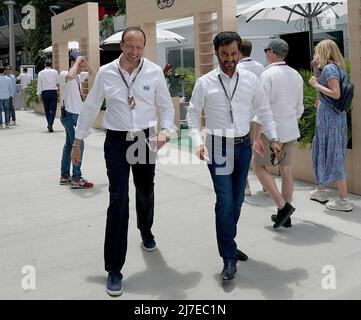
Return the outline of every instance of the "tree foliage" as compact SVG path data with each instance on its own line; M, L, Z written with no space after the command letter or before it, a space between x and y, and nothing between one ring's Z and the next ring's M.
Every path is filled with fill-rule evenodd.
M36 30L25 30L25 50L29 60L35 64L37 71L40 71L43 67L46 57L41 51L45 48L51 45L51 18L52 14L48 7L51 6L60 4L61 8L68 9L63 6L61 1L53 0L16 0L16 7L20 9L27 4L30 4L34 6L36 10ZM64 2L69 6L76 5L88 2L97 2L101 5L105 5L109 6L110 1L104 0L93 1L89 0L72 0ZM126 4L126 0L115 0L115 2L111 2L118 10L118 14L125 14ZM5 0L0 0L0 8L5 6L3 2Z

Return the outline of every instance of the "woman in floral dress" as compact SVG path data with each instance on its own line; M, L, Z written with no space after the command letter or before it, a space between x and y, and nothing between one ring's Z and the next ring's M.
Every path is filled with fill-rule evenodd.
M345 70L345 61L336 43L331 40L324 40L317 45L315 49L315 58L313 62L322 71L318 77L314 76L310 79L310 84L319 92L319 101L317 109L315 134L312 145L312 156L313 168L317 184L316 190L312 191L310 195L310 199L323 203L327 202L326 207L331 210L344 211L348 212L352 210L352 204L349 200L348 196L345 166L345 161L347 146L347 121L345 112L336 111L333 106L333 101L339 99L341 95L340 82L345 80L347 77ZM330 202L326 192L325 186L332 183L336 183L339 194L338 198Z

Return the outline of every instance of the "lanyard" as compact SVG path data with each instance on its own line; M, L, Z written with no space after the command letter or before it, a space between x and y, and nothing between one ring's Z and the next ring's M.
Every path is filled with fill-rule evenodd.
M232 94L230 98L229 96L223 82L220 74L218 74L218 78L222 86L224 92L229 102L230 106L230 112L231 122L233 125L233 118L232 101L234 96L238 85L239 79L239 74L237 71L237 78L235 86Z
M141 65L139 68L135 76L129 85L125 78L123 73L122 72L119 67L119 65L117 65L119 73L120 73L122 79L128 90L128 102L130 109L134 109L136 105L134 97L131 93L131 88L132 88L137 77L142 69L144 62L144 60L143 59Z
M79 78L78 77L77 75L75 78L75 79L78 85L78 87L80 95L82 101L84 101L83 98L81 87Z

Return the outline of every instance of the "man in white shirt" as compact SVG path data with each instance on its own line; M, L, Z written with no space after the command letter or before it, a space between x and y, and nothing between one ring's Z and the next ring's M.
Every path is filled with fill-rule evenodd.
M252 51L252 42L246 39L242 39L242 44L240 52L240 60L238 65L239 67L244 69L253 73L259 78L264 70L264 66L260 63L250 58ZM251 192L248 179L247 180L245 190L245 195L250 197L251 193Z
M148 149L146 141L154 141L160 149L167 140L169 131L173 131L177 129L174 123L174 110L171 98L163 72L161 68L147 59L142 57L147 38L139 27L129 27L123 31L120 47L123 52L118 59L101 67L97 75L92 88L85 102L85 108L81 111L78 121L72 157L73 163L78 163L81 158L79 147L80 142L90 134L89 129L97 115L104 99L107 107L103 120L103 125L107 130L104 148L104 153L109 181L110 202L108 207L104 251L105 269L108 273L106 290L110 296L120 295L123 291L121 271L126 258L129 210L129 176L131 168L136 192L136 202L137 226L140 231L142 240L142 248L146 251L153 251L157 248L151 229L153 224L154 210L154 182L156 153ZM157 105L160 112L160 124L162 129L157 136L155 130L157 122Z
M252 151L252 145L250 137L250 123L256 114L258 116L255 128L254 146L258 153L263 154L264 150L260 137L262 126L271 138L277 139L275 126L267 99L257 77L253 74L237 66L242 39L236 32L220 32L214 39L214 48L219 64L217 68L197 80L194 88L187 115L187 120L191 135L200 159L207 161L217 199L215 208L216 218L216 229L219 254L223 258L224 266L220 276L223 282L234 278L237 260L246 261L248 257L238 249L235 240L240 211L244 198L244 192ZM205 143L201 136L201 130L200 117L203 110L206 118L205 128L208 134ZM277 152L278 148L277 142L273 142L272 146Z
M252 52L252 42L246 39L242 39L242 44L240 54L240 60L238 65L239 67L244 69L253 73L259 78L264 70L265 69L263 65L250 57Z
M49 132L53 132L53 126L56 114L57 108L57 93L59 81L59 75L57 71L52 68L52 61L48 59L45 63L45 69L39 72L38 76L37 87L37 95L41 96L48 125L47 127Z
M294 212L295 208L291 204L294 187L291 164L292 162L292 157L296 144L297 139L300 135L298 126L298 122L304 110L303 99L303 80L297 71L286 65L285 59L289 51L289 46L283 39L274 39L269 44L265 51L269 64L265 71L261 74L261 82L268 98L274 119L277 125L277 133L279 141L282 145L282 150L278 156L273 153L268 149L265 150L265 157L261 158L258 154L254 154L254 158L255 170L259 180L264 187L276 203L279 212L271 217L274 223L273 227L277 228L280 226L291 227L291 220L290 216L283 224L285 213ZM273 176L269 173L266 167L272 165L279 165L282 181L282 190L281 193L278 189ZM265 144L269 143L269 138L266 133L262 137Z
M16 116L14 104L14 100L16 88L16 78L13 74L12 71L12 67L11 65L7 65L5 68L7 76L8 76L11 82L10 98L9 103L10 113L12 122L11 125L16 125Z
M11 83L10 79L6 76L4 67L0 67L0 128L2 128L2 122L3 124L2 116L2 112L4 112L5 116L5 127L9 129L10 117L9 103L11 87Z
M26 89L29 84L32 80L33 79L31 74L28 74L28 70L27 68L23 68L22 73L16 78L18 82L19 81L20 81L22 93L22 96L24 100L24 104L26 105L27 100L27 96Z
M75 128L79 114L84 107L83 104L83 100L82 83L88 78L88 74L92 75L96 74L83 56L76 50L69 53L69 71L62 71L59 78L61 97L61 116L60 120L66 131L66 138L63 150L61 162L61 170L60 185L69 185L75 189L85 189L92 188L93 184L82 177L81 166L81 162L72 165L72 175L70 174L72 145L74 145L75 133ZM83 154L84 149L84 142L80 143L76 143ZM83 72L84 68L88 68L88 72Z

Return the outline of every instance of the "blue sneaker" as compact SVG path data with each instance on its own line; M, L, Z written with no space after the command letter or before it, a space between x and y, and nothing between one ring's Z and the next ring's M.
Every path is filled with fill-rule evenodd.
M153 236L146 236L142 234L141 233L142 241L142 247L145 251L150 252L156 250L156 243Z
M115 272L116 271L110 271L108 274L106 288L107 293L111 296L118 296L122 294L123 293L122 276L120 272L119 271Z

